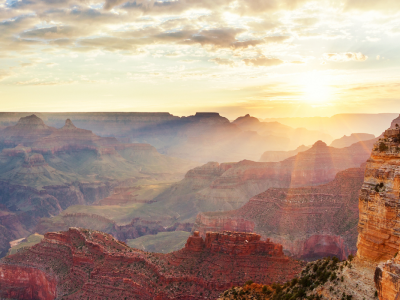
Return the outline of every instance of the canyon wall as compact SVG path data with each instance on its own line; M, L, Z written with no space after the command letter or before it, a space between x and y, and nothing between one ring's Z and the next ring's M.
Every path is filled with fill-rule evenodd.
M198 230L203 237L209 231L232 230L258 233L262 236L282 245L285 252L296 257L310 260L334 255L342 259L346 258L349 254L356 252L358 209L358 192L363 183L364 175L364 168L355 168L339 172L334 180L328 184L310 187L283 189L272 188L252 198L242 207L236 210L224 212L205 212L198 214L193 230Z
M10 275L0 277L0 297L11 295L17 299L36 299L39 287L44 299L80 299L90 297L98 299L160 299L201 299L205 297L215 299L220 292L234 285L241 285L248 279L258 280L268 283L281 282L291 279L301 270L301 264L285 256L282 251L282 247L269 241L261 241L259 235L233 232L210 233L204 241L197 233L189 238L185 248L169 254L151 253L131 248L107 234L92 230L70 228L67 232L47 233L41 243L0 260L0 272ZM31 276L35 271L39 276Z
M357 255L360 260L367 261L378 265L375 270L374 281L380 300L394 300L400 298L400 263L398 254L400 243L400 219L399 215L400 203L400 133L398 126L399 118L392 122L391 128L387 130L376 144L369 160L368 160L364 183L360 195L360 217L359 226L358 249Z

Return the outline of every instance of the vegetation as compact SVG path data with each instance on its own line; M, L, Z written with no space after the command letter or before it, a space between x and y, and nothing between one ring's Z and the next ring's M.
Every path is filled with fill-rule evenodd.
M388 146L383 142L380 142L379 146L379 150L380 152L384 152L388 150Z
M377 184L374 189L377 193L382 192L384 189L384 183L382 182L378 184Z
M328 290L337 296L337 299L346 300L350 300L354 297L343 292L335 291L334 287L345 281L343 276L339 277L338 272L345 266L351 268L351 264L354 258L354 255L349 255L348 260L342 262L336 257L330 258L330 257L322 259L309 263L303 270L299 278L295 278L283 284L275 283L269 286L254 283L250 280L242 287L235 287L227 291L221 295L222 299L238 299L281 300L309 300L326 299L315 291L320 286L329 282L333 283Z

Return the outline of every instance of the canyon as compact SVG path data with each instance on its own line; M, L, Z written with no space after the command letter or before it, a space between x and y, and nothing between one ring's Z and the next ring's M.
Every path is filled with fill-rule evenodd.
M342 260L350 254L356 252L358 211L358 193L364 181L364 167L349 169L339 172L333 181L323 185L293 188L272 188L251 198L245 205L236 210L221 212L201 212L196 218L194 229L199 231L203 237L208 231L232 230L247 232L256 232L262 236L282 245L287 254L298 258L312 260L328 256L336 256Z
M170 157L160 154L153 146L146 144L125 144L118 141L113 137L100 137L88 130L77 128L68 118L62 128L58 129L47 125L37 115L30 115L19 120L16 125L6 127L0 133L0 193L0 257L4 256L10 247L9 242L23 238L34 232L39 221L44 218L50 218L58 215L69 207L75 205L90 205L112 195L115 188L127 182L131 182L133 186L137 184L150 183L157 184L181 179L186 171L194 167L197 163Z
M400 161L400 129L398 125L400 117L392 122L391 126L379 139L374 145L371 155L365 166L365 173L358 199L359 211L357 246L357 252L355 257L349 256L347 260L340 263L337 261L333 272L327 273L330 277L317 284L312 284L309 290L302 289L302 293L309 296L313 295L323 299L335 299L339 297L358 300L379 298L381 300L395 300L400 298L400 265L399 248L400 242L399 233L399 218L398 214L400 199L399 185L400 181L399 171ZM323 259L309 265L303 270L298 282L309 289L310 285L306 284L309 270L317 271L321 275L328 264L330 259ZM286 283L284 292L281 292L281 297L289 296L294 290L288 287L295 285ZM224 293L230 296L231 292ZM222 297L219 299L230 299Z
M159 185L154 184L140 185L143 180L135 181L128 180L115 187L112 194L89 205L73 205L64 210L55 217L44 217L38 222L34 231L43 234L49 231L67 230L72 225L106 232L125 242L144 235L175 231L190 231L199 213L225 211L239 208L246 204L250 198L271 188L289 188L318 185L332 181L337 173L348 168L355 167L366 161L370 153L368 143L355 144L347 148L339 149L328 147L324 142L316 142L311 149L278 163L263 163L243 160L237 163L224 163L210 162L202 166L189 170L181 182ZM336 249L337 255L345 256L355 251L354 236L350 242L336 235L317 234L315 229L315 236L301 237L302 242L290 246L292 253L301 253L300 248L307 247L306 253L311 253L315 245L328 244L327 248ZM356 219L357 215L352 207L345 220ZM245 231L242 227L223 227L218 229ZM339 204L332 204L334 211L338 209L348 197L344 197ZM334 201L335 194L326 196L327 201ZM355 192L360 187L361 183L355 186ZM356 227L347 223L342 226ZM362 181L362 170L358 180ZM284 247L289 245L280 240ZM353 196L355 208L357 200ZM314 197L323 198L320 194Z
M250 198L271 188L291 188L324 184L334 180L337 173L350 168L357 168L368 159L373 142L369 141L357 143L349 147L340 149L329 147L324 142L318 141L308 150L280 162L265 162L241 161L237 163L221 163L211 162L205 165L193 169L186 174L183 180L175 184L154 198L155 203L151 203L151 207L163 206L165 210L178 213L180 222L193 222L198 213L209 211L225 211L239 208L247 203Z
M220 292L234 285L241 285L250 277L266 283L283 282L292 278L301 270L302 264L285 256L282 251L282 246L275 244L268 240L262 242L259 235L251 233L224 232L220 233L207 233L205 240L196 232L189 237L184 248L168 254L150 253L128 247L125 243L120 242L110 235L98 231L75 228L70 228L67 232L47 233L39 244L4 258L0 261L0 297L18 299L79 299L89 297L99 299L201 299L205 297L215 299Z

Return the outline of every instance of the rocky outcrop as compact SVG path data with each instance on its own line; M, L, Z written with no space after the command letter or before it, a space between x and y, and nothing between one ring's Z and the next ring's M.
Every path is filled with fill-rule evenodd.
M198 230L203 237L207 231L234 230L246 232L258 232L261 236L270 238L275 242L281 244L287 253L296 257L310 260L333 255L342 259L356 252L358 209L358 192L362 185L364 177L364 168L357 168L339 172L334 180L328 184L312 187L281 189L272 188L250 199L248 203L236 210L224 212L206 212L198 214L193 230Z
M201 299L205 297L215 299L220 292L234 285L238 285L251 278L267 283L280 282L290 279L301 269L300 263L284 256L280 246L267 241L262 242L257 235L228 232L220 233L210 233L205 242L200 236L189 238L187 246L181 250L167 254L154 254L131 248L116 240L111 236L97 231L71 228L67 232L47 233L42 241L31 248L6 257L0 261L0 272L11 276L0 276L0 297L8 297L12 294L15 299L36 299L40 289L43 299L80 299L90 297L98 299L175 299ZM198 240L199 247L193 248L193 240ZM16 270L25 276L17 275ZM31 276L35 272L40 276Z
M347 136L346 135L339 139L334 140L330 145L331 147L340 148L348 147L355 143L362 141L366 141L375 139L375 135L371 134L363 133L352 133L351 135Z
M378 292L379 298L381 300L396 300L400 298L400 264L399 259L400 258L396 257L388 261L380 263L377 267L375 271L374 278L376 288Z

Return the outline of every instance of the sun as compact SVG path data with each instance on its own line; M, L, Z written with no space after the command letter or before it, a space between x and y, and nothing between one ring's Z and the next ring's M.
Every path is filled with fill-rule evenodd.
M301 81L303 96L303 101L312 104L321 104L329 102L332 98L333 93L329 78L325 75L314 72L303 74Z

